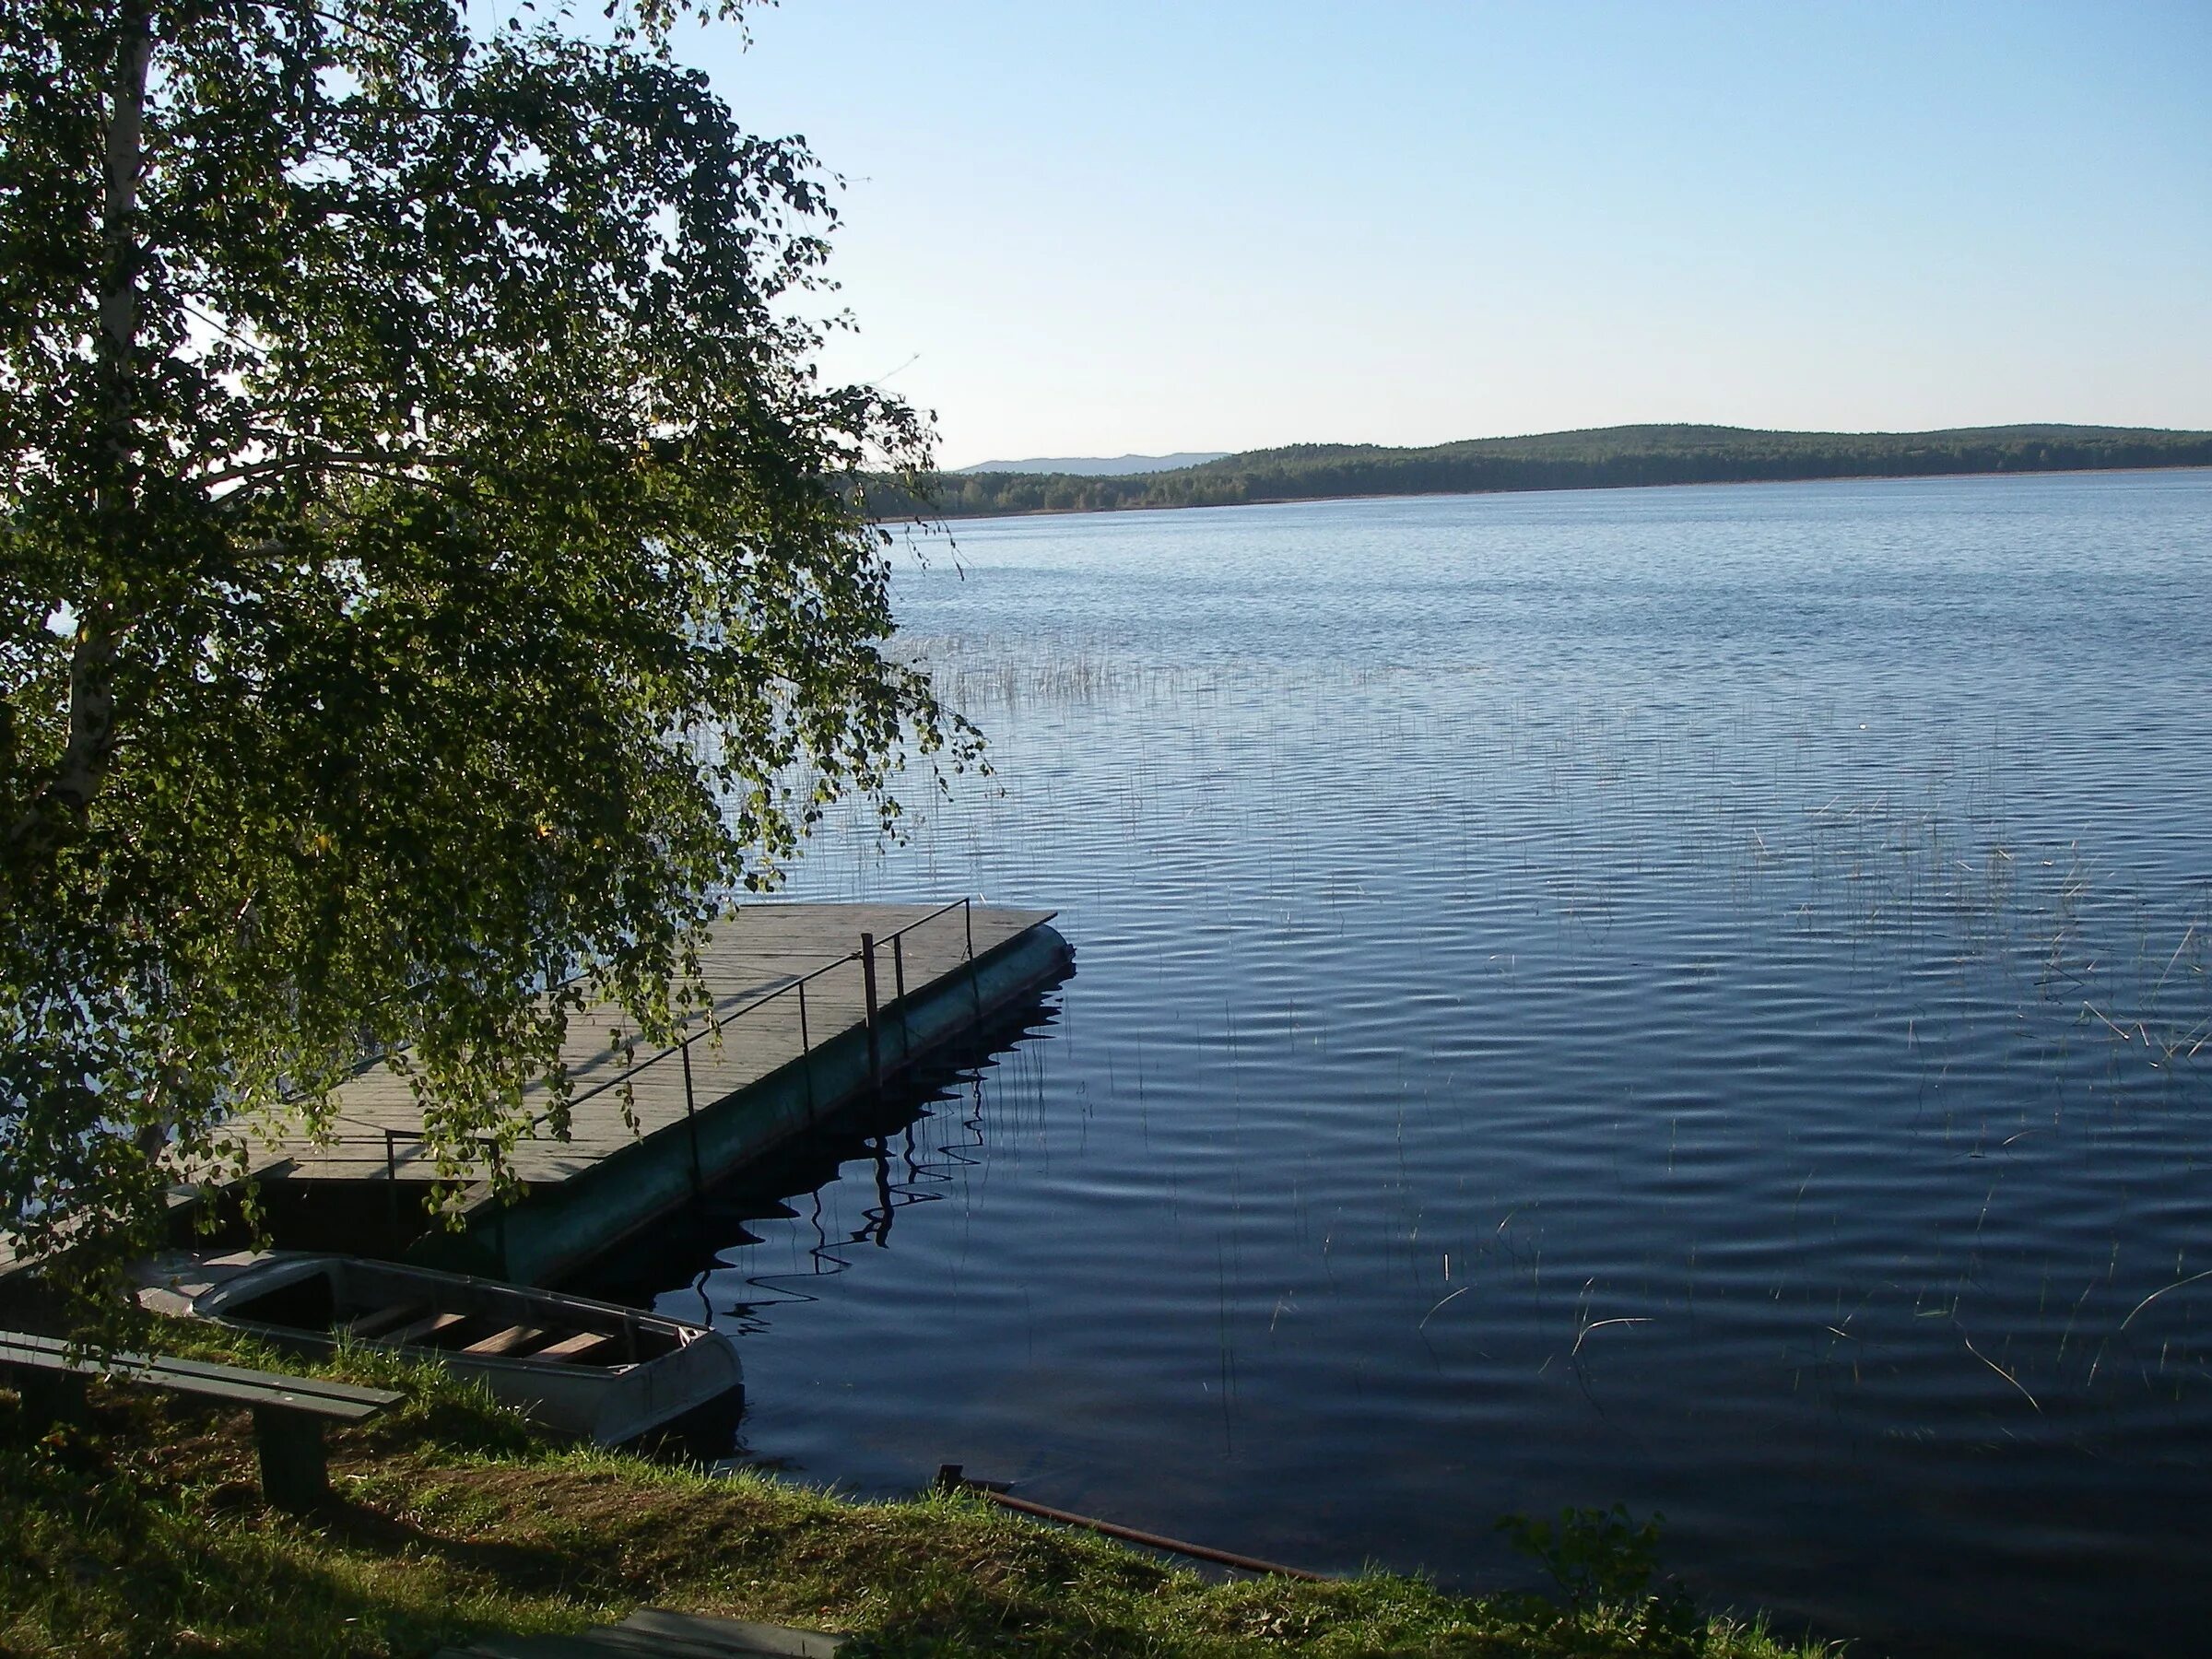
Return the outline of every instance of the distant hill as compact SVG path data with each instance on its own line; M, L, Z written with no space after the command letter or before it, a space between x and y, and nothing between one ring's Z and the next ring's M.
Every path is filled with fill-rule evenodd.
M1015 461L992 460L957 470L959 476L986 473L1006 473L1094 477L1124 476L1175 470L1222 459L1228 452L1183 452L1159 455L1126 454L1117 457L1037 458Z
M2212 432L2056 425L2025 425L1902 433L1787 432L1700 425L1642 425L1462 441L1415 450L1371 445L1308 444L1229 454L1168 470L1077 474L1067 462L1031 462L1043 472L968 471L936 477L920 497L881 478L867 486L868 509L876 517L958 516L1214 505L1365 496L1395 496L1706 483L2212 465ZM1159 466L1182 457L1125 458Z

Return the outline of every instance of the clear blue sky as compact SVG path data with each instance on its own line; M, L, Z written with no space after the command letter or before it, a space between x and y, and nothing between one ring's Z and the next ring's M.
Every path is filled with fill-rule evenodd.
M1878 4L970 4L963 0L789 0L753 17L748 52L726 27L678 37L754 131L803 134L850 185L833 267L862 331L830 360L842 378L885 382L938 415L945 459L1234 448L1310 440L1405 443L1650 419L1866 430L2045 419L2212 428L2212 3Z

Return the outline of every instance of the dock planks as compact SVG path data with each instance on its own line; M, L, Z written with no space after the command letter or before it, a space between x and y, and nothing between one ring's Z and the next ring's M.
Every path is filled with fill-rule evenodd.
M804 1045L816 1048L865 1026L866 1004L863 966L853 957L864 932L876 936L879 1019L896 1022L897 966L911 998L968 973L970 924L977 960L1052 920L1052 912L978 905L934 915L935 905L779 902L748 906L715 928L702 955L703 978L724 1029L690 1043L691 1099L700 1110L746 1089L802 1055L801 1002L791 982L806 974ZM568 1140L525 1139L507 1161L514 1173L533 1187L560 1183L587 1173L613 1153L686 1124L687 1097L681 1056L641 1045L629 1061L609 1041L609 1031L629 1028L617 1010L601 1006L573 1017L565 1053L578 1094ZM418 1141L420 1112L406 1081L380 1066L350 1081L339 1091L332 1141L278 1131L253 1164L261 1181L431 1183L438 1172ZM622 1080L627 1077L635 1129L624 1119ZM707 1021L698 1017L685 1030L703 1031ZM888 940L905 928L896 957ZM542 1103L542 1087L524 1098Z

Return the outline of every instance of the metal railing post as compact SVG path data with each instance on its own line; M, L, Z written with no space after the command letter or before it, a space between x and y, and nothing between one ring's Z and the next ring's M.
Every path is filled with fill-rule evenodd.
M808 1114L812 1118L817 1109L806 994L806 981L803 977L796 982L802 1043L802 1061Z
M860 935L860 958L862 968L870 1084L879 1087L881 1080L881 1062L878 1032L877 976L874 935L864 931Z
M961 901L965 925L968 975L971 986L973 1020L979 1027L982 1021L980 985L976 972L972 921L972 902L964 895Z
M691 1064L689 1057L689 1040L679 1038L678 1050L680 1054L685 1089L693 1191L696 1198L703 1189L703 1178L698 1128L696 1119L696 1104Z
M493 1210L494 1234L500 1278L505 1278L511 1276L508 1234L508 1202L498 1200ZM488 1173L488 1179L496 1200L500 1159L499 1143L495 1137L480 1136L477 1140L480 1154L487 1163Z
M397 1183L395 1144L398 1132L386 1126L382 1132L384 1137L387 1170L390 1225L394 1241L396 1244L399 1228L400 1209Z
M900 1061L902 1065L911 1058L912 1047L910 1013L906 1000L902 948L904 928L893 935L891 939L893 959L895 999L900 1015Z

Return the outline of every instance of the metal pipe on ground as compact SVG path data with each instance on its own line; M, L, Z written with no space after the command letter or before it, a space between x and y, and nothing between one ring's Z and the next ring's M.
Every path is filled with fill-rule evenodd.
M966 1492L1021 1513L1064 1524L1088 1529L1127 1542L1246 1571L1317 1583L1330 1582L1327 1575L1176 1539L1017 1498L994 1484L965 1479L962 1465L941 1465L936 1484L940 1490Z

